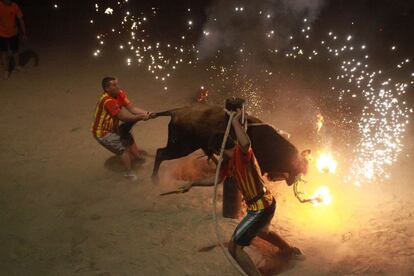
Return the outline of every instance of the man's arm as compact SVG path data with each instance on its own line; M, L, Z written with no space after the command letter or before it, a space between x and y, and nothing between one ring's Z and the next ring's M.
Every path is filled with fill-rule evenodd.
M128 112L123 109L121 109L116 116L120 121L125 122L136 122L142 120L147 120L149 119L149 115L147 114L142 114L138 115L132 114Z
M149 118L147 119L152 119L157 117L157 115L155 113L144 110L135 106L131 103L126 106L126 107L132 114L139 115L149 115Z
M188 191L191 187L196 186L214 186L215 176L211 176L213 177L210 177L198 180L192 181L190 181L178 188L180 191L184 192ZM221 183L224 179L224 177L219 177L218 183Z
M128 111L130 111L132 114L137 115L144 115L149 114L149 112L140 108L139 109L136 105L135 107L132 103L129 103L126 107Z
M216 176L211 176L213 177L210 177L193 181L194 182L191 182L192 185L190 186L212 186L214 185L215 177ZM219 182L221 182L220 180L219 178Z
M240 118L242 113L240 109L239 108L236 114L233 118L232 121L232 125L236 135L241 151L245 154L247 154L251 144L249 137L244 130L240 123Z
M22 16L17 16L20 27L22 31L22 36L23 40L26 40L27 39L26 28L25 23Z

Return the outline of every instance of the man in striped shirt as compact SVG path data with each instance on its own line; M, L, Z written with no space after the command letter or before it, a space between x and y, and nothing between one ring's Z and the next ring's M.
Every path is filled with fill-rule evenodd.
M128 98L125 92L118 87L118 80L113 77L105 77L102 81L103 92L95 110L94 122L92 126L92 133L96 140L103 146L112 152L121 156L126 169L125 177L135 180L137 176L132 172L131 165L131 159L141 159L139 150L130 132L130 128L138 121L151 119L156 117L155 113L150 113L135 106ZM119 121L126 123L119 126Z
M224 162L220 174L220 178L219 183L223 181L225 177L229 176L233 177L237 186L241 192L247 205L247 214L241 221L236 228L229 243L228 248L229 252L248 275L261 275L259 271L243 248L250 245L251 241L257 236L279 248L284 255L301 258L302 253L298 248L291 246L275 232L268 229L275 212L276 206L276 202L270 191L266 187L259 166L252 150L250 140L240 123L242 111L238 109L231 122L237 138L237 142L235 142L229 137L226 144L224 152ZM184 192L194 186L211 186L214 181L214 177L209 178L187 183L181 188ZM211 142L211 147L217 155L223 139L223 135L215 135Z

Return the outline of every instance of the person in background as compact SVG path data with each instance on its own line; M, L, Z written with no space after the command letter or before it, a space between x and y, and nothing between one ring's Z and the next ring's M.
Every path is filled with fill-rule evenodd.
M17 22L19 23L20 28L22 36L22 40L27 40L26 29L25 24L23 19L23 15L18 5L14 2L10 0L0 0L0 48L1 62L3 69L3 78L6 79L10 76L9 67L11 58L13 58L15 63L15 69L18 71L22 69L20 62L19 55L19 30Z

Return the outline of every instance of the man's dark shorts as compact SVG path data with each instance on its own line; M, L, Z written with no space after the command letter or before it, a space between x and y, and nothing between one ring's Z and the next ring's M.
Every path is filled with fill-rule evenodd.
M276 202L274 199L272 203L268 208L258 211L248 211L246 215L238 225L235 230L231 239L234 244L241 246L249 246L254 237L256 237L260 231L269 225L274 215L276 208Z
M16 36L10 37L1 37L0 35L0 51L2 52L6 52L10 51L14 54L18 52L19 46L19 39L17 35Z

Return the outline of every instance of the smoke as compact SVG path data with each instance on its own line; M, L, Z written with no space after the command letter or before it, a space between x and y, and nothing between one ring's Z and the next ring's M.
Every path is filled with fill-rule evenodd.
M168 161L163 164L163 168L160 172L162 183L166 183L170 189L174 189L180 184L176 184L185 181L190 181L198 179L202 179L210 176L214 174L216 166L212 161L208 161L204 153L200 150L199 150L185 157L174 160Z
M203 36L198 45L200 59L208 58L216 55L218 51L226 55L231 54L242 54L251 56L255 56L261 59L268 53L269 49L282 48L286 46L289 37L294 29L301 24L303 18L307 18L308 22L313 22L318 16L324 4L324 0L286 0L240 1L218 0L210 6L207 12L207 20L204 26Z
M215 166L212 161L208 162L206 158L200 158L199 154L194 154L181 159L171 171L171 177L176 180L191 181L191 180L202 179L210 176L214 174L215 170Z

